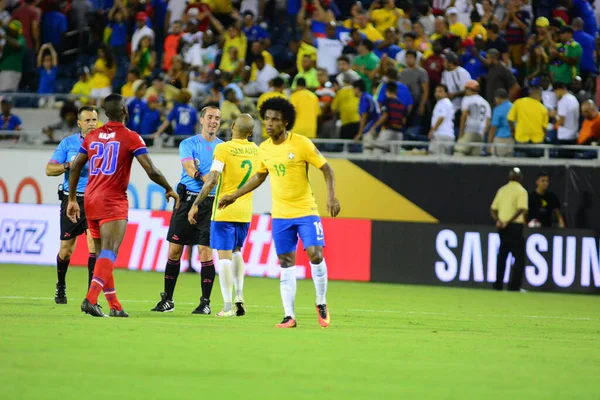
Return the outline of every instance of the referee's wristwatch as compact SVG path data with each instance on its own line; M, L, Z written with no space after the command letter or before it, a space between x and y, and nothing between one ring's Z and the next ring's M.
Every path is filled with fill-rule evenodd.
M196 171L194 175L194 179L198 181L202 180L202 173L201 175L200 171Z
M65 171L69 171L70 169L70 164L69 162L65 162L64 164L63 162L63 167Z

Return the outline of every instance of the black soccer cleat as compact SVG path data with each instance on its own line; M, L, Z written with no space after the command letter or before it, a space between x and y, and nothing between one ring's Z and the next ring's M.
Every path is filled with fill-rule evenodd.
M110 309L109 316L112 317L121 317L125 318L129 317L129 314L124 310L122 310Z
M245 316L246 312L244 301L242 297L240 296L236 296L235 301L235 313L237 317Z
M160 293L161 299L157 304L151 311L158 312L173 312L175 307L174 306L174 301L172 300L167 300L167 294L164 292Z
M191 313L194 314L200 314L207 315L211 314L210 301L211 300L201 297L200 301L200 305Z
M55 299L55 303L58 304L67 304L66 289L66 285L62 285L58 283L56 285Z
M87 314L89 314L95 317L109 317L105 314L104 314L99 304L94 304L96 305L91 304L87 298L82 302L81 307L81 311Z

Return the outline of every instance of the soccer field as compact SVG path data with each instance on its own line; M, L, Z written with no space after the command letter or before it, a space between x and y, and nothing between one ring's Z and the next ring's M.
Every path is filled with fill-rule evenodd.
M55 268L9 265L0 265L0 399L59 399L104 398L125 399L274 399L372 399L395 398L434 399L513 399L598 399L600 386L600 297L588 296L516 293L364 283L330 282L328 299L333 324L325 330L318 325L314 304L314 288L311 280L298 281L297 309L298 329L277 330L273 326L282 319L278 280L247 278L245 286L248 316L221 320L213 316L223 306L218 281L213 289L212 316L191 315L199 299L199 275L181 274L175 297L176 311L169 314L150 313L162 288L162 274L116 270L117 293L131 318L91 318L78 310L85 293L87 269L72 267L67 275L69 304L58 306L54 304Z

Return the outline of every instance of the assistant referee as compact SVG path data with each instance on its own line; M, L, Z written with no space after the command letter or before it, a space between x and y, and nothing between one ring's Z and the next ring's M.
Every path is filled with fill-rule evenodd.
M514 257L514 263L512 267L508 287L508 291L519 291L525 267L525 241L523 232L525 220L528 209L528 194L521 184L522 174L519 168L513 168L509 174L509 182L498 190L491 207L491 214L496 223L501 241L497 259L497 272L496 281L492 287L496 290L502 290L507 258L510 252Z

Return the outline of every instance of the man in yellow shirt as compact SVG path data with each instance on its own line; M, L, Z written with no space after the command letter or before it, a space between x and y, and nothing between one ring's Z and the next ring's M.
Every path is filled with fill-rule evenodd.
M447 9L446 13L449 23L449 28L450 32L464 40L467 36L468 32L466 26L458 21L458 11L455 7L451 7Z
M317 295L316 304L318 319L321 326L326 327L331 323L326 301L327 281L327 267L323 257L324 233L316 202L313 195L307 172L310 164L320 169L324 175L328 191L327 209L333 218L339 214L340 205L335 195L335 179L333 170L312 142L308 138L289 131L295 126L296 114L293 104L283 98L273 98L265 101L259 111L270 137L260 145L260 153L261 163L256 174L244 185L232 194L221 197L218 202L218 208L224 208L232 204L238 199L257 188L270 176L271 192L273 201L272 218L273 239L281 268L280 289L285 315L278 328L296 328L294 303L296 292L296 250L299 236L303 243L310 261L312 275Z
M383 34L370 23L368 15L366 11L361 9L357 14L354 19L350 20L346 20L343 25L347 28L355 28L359 30L366 38L373 42L381 41L385 40Z
M281 77L277 77L272 80L270 84L271 90L262 94L257 101L257 109L261 110L260 109L263 103L267 100L274 97L279 97L287 99L287 95L284 93L285 89L285 82ZM262 129L262 137L266 138L268 137L266 129L263 122L262 124L263 128Z
M486 28L482 25L481 21L481 17L479 13L475 10L471 13L471 17L472 25L468 29L468 37L474 40L477 36L481 36L484 41L487 41L487 32Z
M85 66L78 69L79 80L76 82L71 91L71 94L77 95L83 97L79 97L79 104L82 106L88 105L90 101L89 97L91 94L93 87L89 75L90 72L88 67Z
M260 166L259 149L257 145L247 140L252 134L254 127L254 119L248 114L240 114L231 127L233 136L231 141L218 144L215 148L210 172L206 175L203 186L188 214L188 221L195 226L198 209L203 200L209 195L215 186L217 186L210 228L211 238L210 247L218 251L219 259L219 278L224 304L224 309L216 315L229 317L245 315L245 309L243 293L244 272L245 268L241 250L247 235L252 216L252 193L241 196L236 203L225 209L218 208L218 200L220 196L231 194L246 183L256 172ZM236 289L235 304L235 312L232 306L232 288Z
M517 143L524 144L528 143L537 144L543 143L546 136L546 130L549 118L547 109L542 103L542 90L538 87L532 87L530 91L529 97L522 98L515 101L508 114L507 118L509 122L511 131ZM529 152L532 156L538 154L540 151L533 150Z
M308 43L312 43L312 38L310 32L306 32L303 41L300 43L297 54L297 67L298 73L303 73L306 71L303 62L304 57L308 56L312 61L311 66L316 63L317 49L313 46Z
M321 109L318 97L311 91L306 88L306 80L303 78L299 78L296 82L296 91L290 95L290 101L296 109L296 113L297 121L295 127L295 133L304 135L309 138L316 138L318 117L321 115Z
M405 15L403 10L395 7L395 0L376 0L371 4L370 11L370 15L371 19L374 23L375 28L384 36L387 29L391 28L397 28L399 19L404 17ZM378 6L382 8L373 9Z
M355 79L352 73L345 72L342 78L344 86L337 92L332 104L332 110L339 113L341 125L340 139L354 139L358 131L360 123L360 116L358 111L359 107L359 98L355 96L354 89L352 85Z
M132 86L133 82L141 78L138 70L134 68L133 68L128 71L127 76L127 82L122 86L121 91L121 95L125 98L129 98L134 96L134 92Z
M517 292L520 288L525 266L525 243L523 232L526 216L528 209L528 194L521 184L522 176L521 172L519 168L513 168L509 174L509 183L499 189L493 201L491 208L491 214L497 226L501 241L497 259L497 270L496 281L493 287L497 290L502 290L507 258L511 252L514 259L514 264L511 269L511 273L508 290Z

